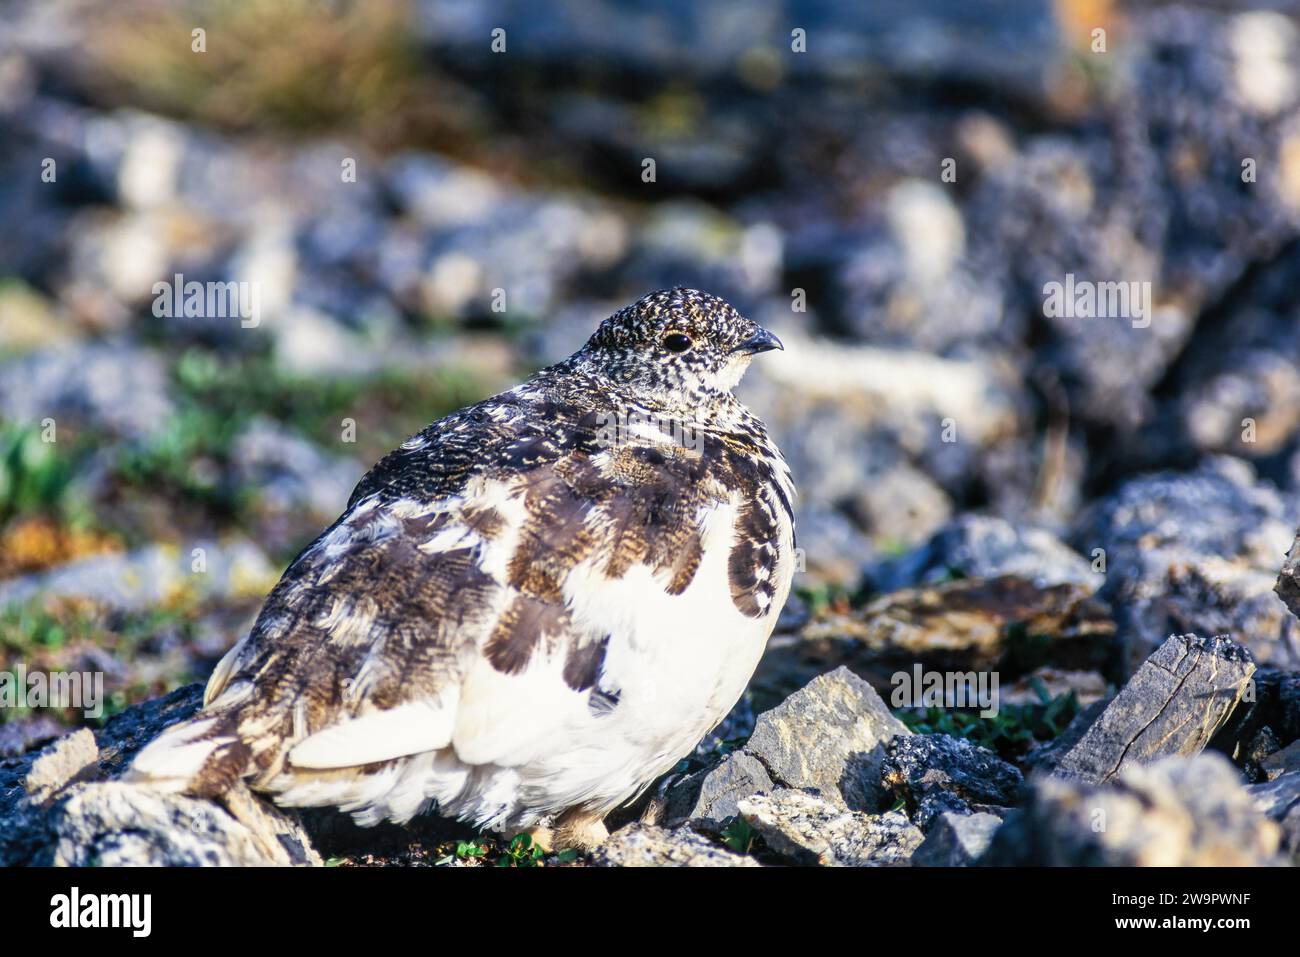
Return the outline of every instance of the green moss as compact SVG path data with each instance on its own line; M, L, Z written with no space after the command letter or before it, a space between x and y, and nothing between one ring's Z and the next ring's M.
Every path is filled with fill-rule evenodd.
M1035 744L1052 740L1064 730L1079 711L1078 700L1073 691L1054 697L1049 696L1042 684L1035 680L1034 689L1039 699L1036 703L1002 705L996 716L984 718L976 711L932 707L921 709L899 709L894 712L913 732L923 734L946 734L967 739L997 753L1005 759L1014 760L1029 751Z

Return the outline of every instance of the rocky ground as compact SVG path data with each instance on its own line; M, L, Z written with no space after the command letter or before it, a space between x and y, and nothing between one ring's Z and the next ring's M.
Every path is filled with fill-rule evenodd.
M248 0L212 11L147 1L17 0L0 9L0 219L13 225L0 236L0 668L102 672L107 714L0 707L0 862L561 863L1272 863L1295 859L1300 713L1300 574L1300 314L1300 33L1293 8L1020 0L979 11L932 0L867 4L861 12L760 2L742 19L718 3L667 3L631 22L622 5L594 0L580 12L411 0L384 13ZM623 825L593 858L553 855L441 821L363 832L324 812L297 819L240 794L229 807L144 794L114 780L126 758L164 724L196 707L196 685L246 627L285 563L337 514L364 468L418 427L573 350L611 309L667 284L715 291L782 336L788 351L754 367L740 392L774 432L795 473L804 571L745 702L686 762L617 822ZM1065 278L1152 283L1151 323L1045 315L1043 285ZM999 674L1002 710L893 707L891 677L914 668ZM153 284L176 277L256 284L261 310L255 327L227 315L155 316ZM496 26L507 29L506 53L488 50ZM807 53L789 50L793 27L806 31ZM194 25L206 29L207 52L191 51Z

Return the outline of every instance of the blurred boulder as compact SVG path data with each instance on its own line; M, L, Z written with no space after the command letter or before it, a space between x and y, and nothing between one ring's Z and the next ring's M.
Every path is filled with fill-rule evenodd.
M1049 664L1068 669L1109 671L1115 655L1114 626L1107 607L1081 585L1063 584L1043 588L1011 574L991 579L964 579L888 593L847 614L832 613L815 618L801 630L797 644L775 646L760 668L760 672L780 666L795 671L812 664L847 665L881 690L890 688L893 674L919 666L938 671L1001 671L1004 680Z
M1058 539L1047 529L1015 525L998 517L968 513L959 516L936 532L922 545L900 557L885 560L868 568L868 578L877 592L890 592L910 587L936 584L959 578L995 578L1008 575L1018 576L1040 587L1071 583L1094 591L1103 581L1102 576L1093 572L1089 562Z
M48 599L88 599L113 609L138 610L165 605L184 595L197 598L236 598L242 596L262 596L275 582L277 573L262 550L250 541L231 541L225 545L203 540L185 548L172 545L152 545L127 553L96 555L72 561L46 571L0 582L0 605L24 602L38 597Z
M1293 518L1284 499L1269 483L1258 481L1251 467L1238 459L1211 458L1192 473L1164 472L1132 479L1091 507L1076 523L1071 542L1084 554L1103 549L1107 579L1099 594L1113 606L1128 670L1135 669L1168 634L1228 634L1249 647L1257 662L1299 668L1300 626L1273 593L1280 559L1293 539Z
M1130 765L1112 782L1100 786L1051 777L1034 779L1028 805L1008 817L977 864L1024 866L1265 866L1279 863L1280 829L1259 811L1233 766L1221 755L1209 753L1190 758L1169 757L1148 766Z
M4 362L0 369L0 417L38 425L48 416L58 424L75 423L103 430L122 439L139 440L158 431L172 412L168 372L159 354L127 341L78 343L32 352Z

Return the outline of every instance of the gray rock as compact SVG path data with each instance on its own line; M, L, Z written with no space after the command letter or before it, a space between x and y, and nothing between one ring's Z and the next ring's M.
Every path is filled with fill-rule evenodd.
M1030 800L1024 809L1013 813L996 832L989 850L976 862L981 865L1050 866L1258 866L1278 863L1279 827L1261 813L1235 768L1221 755L1211 752L1193 758L1169 757L1147 766L1128 765L1110 784L1100 786L1052 777L1034 778Z
M173 545L150 545L133 552L96 555L69 562L46 571L0 582L0 605L25 602L39 595L54 599L89 599L113 609L135 610L161 606L180 592L190 592L202 598L231 598L264 594L275 583L276 573L262 549L249 541L233 541L223 545L196 541L183 550ZM194 549L202 547L205 570L196 572Z
M1033 582L1039 587L1068 583L1080 585L1092 591L1101 586L1105 577L1093 572L1089 562L1045 529L1015 525L1001 518L966 513L942 528L923 545L904 556L884 563L868 572L880 592L943 582L955 578L994 578L1004 575L1014 575Z
M1025 756L1022 763L1026 769L1040 771L1047 773L1054 769L1064 755L1074 748L1101 715L1111 699L1103 698L1081 709L1066 728L1057 737L1034 748Z
M89 342L30 353L5 363L0 378L0 417L37 425L46 417L100 427L127 439L139 439L155 433L164 423L172 410L166 368L157 353L126 342Z
M910 808L923 810L928 798L940 794L959 802L946 810L958 810L961 805L992 805L1009 806L1018 802L1024 782L1021 772L989 750L978 746L967 740L944 734L928 734L895 738L886 745L886 755L882 767L882 780L895 796L905 800ZM922 828L926 828L936 813L932 812L915 817Z
M1273 781L1249 786L1247 789L1263 813L1273 820L1279 820L1293 810L1300 806L1300 773L1292 772L1281 775Z
M28 800L35 805L47 805L57 793L74 781L94 778L98 773L98 750L93 733L83 728L57 741L36 758L26 776L25 785Z
M1300 617L1300 532L1298 532L1287 554L1279 575L1275 588L1277 594L1296 617Z
M673 830L634 822L616 831L601 845L593 851L591 862L593 866L616 867L754 867L760 865L754 858L733 852L686 828Z
M139 750L169 724L193 714L201 704L202 686L195 684L112 717L96 735L85 729L62 738L40 754L0 763L0 867L26 864L79 866L159 865L163 866L224 865L318 865L322 862L295 812L278 809L240 786L223 797L220 804L114 780Z
M1002 819L991 813L964 814L945 811L936 817L930 827L923 842L913 855L911 861L914 866L935 866L946 867L971 865L988 849L995 833L1002 823Z
M1294 772L1300 772L1300 739L1283 748L1271 754L1259 761L1259 768L1266 781L1273 781L1286 774Z
M702 830L716 832L739 813L737 802L756 793L772 791L773 783L760 761L742 751L727 756L717 766L696 772L671 787L667 792L663 818L663 824L673 828L686 822Z
M1133 672L1161 638L1172 633L1227 634L1250 647L1257 661L1287 668L1299 667L1300 625L1273 593L1280 557L1295 538L1288 505L1273 486L1257 480L1251 466L1239 460L1218 456L1191 473L1164 472L1132 479L1085 513L1072 534L1072 544L1086 555L1101 547L1106 555L1106 581L1100 593L1113 607L1125 653L1125 670Z
M58 738L66 732L67 728L47 715L37 714L30 717L9 722L0 726L0 759L19 756L34 747Z
M1255 800L1257 807L1271 820L1277 823L1282 833L1282 846L1290 854L1293 863L1300 863L1300 771L1290 771L1267 783L1252 785L1247 789Z
M812 681L775 708L760 715L745 751L760 760L774 781L792 788L813 788L837 806L872 812L880 807L885 795L879 778L885 743L896 736L911 733L889 710L879 696L868 684L843 666Z
M906 863L923 839L923 834L900 813L869 814L847 810L806 792L792 789L779 789L769 795L754 795L739 802L740 813L774 853L797 864L828 866L874 866Z
M746 739L752 734L755 724L755 717L750 695L746 693L719 724L701 739L693 754L696 759L702 761L711 761L720 753L725 753L725 748Z
M58 866L211 866L321 865L319 858L298 821L240 788L226 797L224 807L205 800L161 793L151 788L116 781L73 786L51 812L50 828L56 838L48 863Z
M354 460L326 454L292 430L265 418L256 418L236 439L230 454L234 480L242 487L257 489L260 506L272 516L306 513L308 520L328 522L343 509L353 488L366 469Z
M1192 756L1200 752L1230 715L1248 686L1256 668L1248 650L1224 636L1203 639L1193 635L1171 636L1136 673L1077 742L1060 756L1053 774L1097 784L1109 780L1125 768L1147 763L1168 755Z

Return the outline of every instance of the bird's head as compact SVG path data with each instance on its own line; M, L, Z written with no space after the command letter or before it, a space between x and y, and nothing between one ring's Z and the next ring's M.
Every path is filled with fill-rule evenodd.
M718 297L700 291L681 287L652 293L604 320L576 358L586 373L611 381L632 397L665 407L686 410L698 407L717 395L730 392L739 382L754 355L783 347L779 339Z

